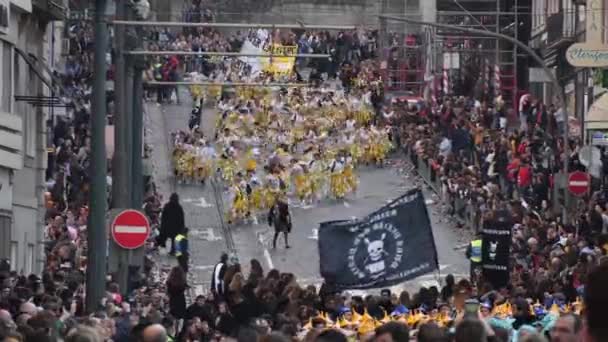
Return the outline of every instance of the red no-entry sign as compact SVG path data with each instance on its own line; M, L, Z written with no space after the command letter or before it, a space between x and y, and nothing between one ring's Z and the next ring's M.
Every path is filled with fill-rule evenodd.
M111 226L111 234L113 239L117 245L125 249L135 249L144 245L150 233L150 226L146 217L138 211L134 210L124 210L117 215L114 219Z
M590 188L590 179L589 174L581 171L571 172L568 179L568 189L570 193L577 196L581 196L587 194Z

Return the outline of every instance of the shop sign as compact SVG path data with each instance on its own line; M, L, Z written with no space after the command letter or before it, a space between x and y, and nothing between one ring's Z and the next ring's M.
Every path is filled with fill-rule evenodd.
M569 47L566 53L566 58L571 65L575 67L608 67L608 45L584 43L576 43Z
M592 136L591 137L591 144L595 146L608 146L608 132L593 132Z

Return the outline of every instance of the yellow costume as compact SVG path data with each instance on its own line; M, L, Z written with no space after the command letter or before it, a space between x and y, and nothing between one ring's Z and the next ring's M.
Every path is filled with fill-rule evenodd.
M221 96L222 90L222 86L220 85L216 85L214 86L208 86L207 88L207 92L210 98L217 99L219 99Z
M184 153L184 151L182 147L178 146L176 146L173 152L173 161L175 176L179 178L183 176L183 169L182 171L183 166L181 162L182 162L182 157Z
M265 196L264 189L258 186L252 189L252 192L250 198L250 210L253 212L258 212L268 209L270 208L266 206L266 201Z
M294 179L296 194L298 198L302 200L309 196L310 192L310 189L309 180L306 174L302 173L295 176Z
M230 158L221 158L218 163L218 168L219 166L222 176L223 180L228 184L232 183L237 172L238 172L237 167L237 162Z
M342 174L346 187L347 188L349 192L356 192L358 187L358 181L357 177L354 172L353 167L351 163L347 163L344 168Z
M274 205L276 201L282 194L280 188L280 181L277 175L270 174L272 175L268 175L263 191L264 197L264 205L266 208L270 208Z
M371 120L372 118L372 114L369 110L363 109L355 112L355 119L359 125L364 125L368 124Z
M218 159L202 157L185 142L198 141L197 136L178 136L184 144L175 146L173 157L176 176L180 179L185 179L202 181L219 169L223 182L233 189L232 206L228 212L230 220L238 220L270 208L279 196L286 196L287 190L303 201L325 197L328 189L332 197L343 198L358 188L357 165L362 160L372 163L382 163L392 147L386 132L369 125L374 116L369 107L357 100L359 88L351 95L330 95L331 99L320 99L319 92L312 89L288 89L286 93L279 93L268 88L236 87L236 98L225 102L216 124L219 134L217 151L224 156ZM273 169L270 182L265 179L260 183L250 184L251 190L248 195L243 183L236 184L237 173L246 173L252 177L259 169L259 162L266 166L269 160L276 161L285 167L291 159L290 153L307 165L301 169ZM206 98L218 98L222 92L222 86L207 87L191 86L189 91L195 100ZM339 150L352 157L345 164L343 160L335 160ZM249 106L247 115L241 110L248 100L255 102L255 106ZM370 82L365 77L357 81L362 86ZM331 161L337 164L333 171L327 168ZM251 154L253 146L256 150L256 155ZM279 146L288 146L284 152Z
M207 161L200 161L197 168L196 179L198 181L203 181L205 180L210 176L211 172L211 163Z
M232 206L229 216L229 222L233 223L243 219L247 216L248 212L248 203L246 193L240 185L234 185L232 189L234 198L233 197Z
M320 171L313 171L312 173L311 171L310 182L310 190L311 194L315 196L319 196L322 192L325 185L326 175L324 172Z
M351 144L349 148L349 151L351 155L353 164L356 166L363 156L361 149L357 143L353 143L355 144Z
M191 151L184 150L177 162L177 168L178 174L182 179L180 180L189 180L193 179L196 172L195 167L196 161L196 157Z
M192 85L190 88L190 92L193 99L193 102L196 103L204 96L204 90L202 86L200 85Z
M330 183L330 189L332 194L335 198L340 199L344 198L347 192L347 184L342 170L334 170L331 172Z

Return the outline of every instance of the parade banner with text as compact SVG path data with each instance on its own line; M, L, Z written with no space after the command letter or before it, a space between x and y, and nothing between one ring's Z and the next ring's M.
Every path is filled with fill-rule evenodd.
M509 280L509 258L512 235L511 230L513 223L510 212L506 210L496 211L493 219L485 220L482 232L482 271L484 279L492 284L495 289L508 285Z
M296 61L296 57L273 57L267 62L265 70L275 74L290 74L293 70ZM269 47L268 52L273 55L289 56L293 56L297 55L298 51L298 46L287 46L275 44Z
M391 286L416 277L438 270L438 259L430 221L422 192L418 188L411 191L364 218L356 220L323 222L320 226L318 243L320 258L320 270L325 282L338 289L364 289Z

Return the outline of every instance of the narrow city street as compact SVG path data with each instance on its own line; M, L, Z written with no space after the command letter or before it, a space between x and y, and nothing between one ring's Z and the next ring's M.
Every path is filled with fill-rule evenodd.
M261 216L257 225L233 225L228 232L233 239L237 255L244 270L248 270L251 258L257 258L267 270L274 268L295 274L301 284L321 284L317 243L317 230L319 222L365 216L419 183L412 174L407 177L401 171L410 166L399 161L393 161L384 168L362 167L359 171L360 183L358 193L342 201L326 200L312 208L292 208L294 226L290 239L291 249L285 249L283 239L279 240L276 250L272 248L273 229L266 224L266 218ZM225 233L221 230L220 215L211 184L177 184L173 175L171 157L172 149L171 132L187 129L188 116L192 108L192 101L186 89L182 88L180 92L180 104L171 104L160 106L154 103L147 103L150 135L153 139L153 155L155 174L161 192L166 200L171 192L177 192L186 214L186 224L190 229L192 271L196 293L208 290L212 269L222 251L228 251ZM441 277L451 273L459 277L466 277L468 273L468 264L462 248L454 249L469 240L454 231L449 219L440 212L441 205L433 194L427 190L426 195L439 257ZM216 111L208 105L203 112L202 127L207 136L212 136L216 118ZM399 287L411 289L436 284L438 274L427 274ZM224 207L228 208L229 203L223 203Z

